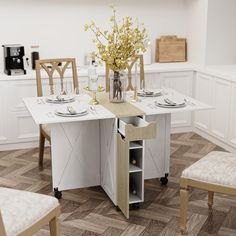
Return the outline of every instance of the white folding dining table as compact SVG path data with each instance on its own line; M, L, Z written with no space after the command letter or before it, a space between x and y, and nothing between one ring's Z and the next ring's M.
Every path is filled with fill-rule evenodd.
M36 124L46 124L50 126L51 132L52 183L56 195L60 197L61 191L71 189L101 185L114 204L117 205L117 195L119 190L117 186L117 143L118 121L125 117L138 116L147 122L156 122L156 137L152 139L144 141L144 179L156 178L160 178L162 183L166 185L169 172L170 150L171 114L182 112L197 111L197 110L210 109L211 107L185 95L172 91L171 94L178 98L185 99L187 106L180 108L161 108L154 105L154 101L158 99L153 97L141 98L141 101L135 103L127 102L123 105L109 104L108 100L105 102L101 98L101 104L95 106L91 108L89 104L91 97L87 94L82 94L77 96L75 102L71 105L88 105L88 115L77 117L62 117L55 115L54 111L61 105L59 104L46 103L44 97L38 98L39 97L23 98L24 102L28 110L32 116ZM115 108L119 106L119 110ZM127 99L129 101L129 94Z

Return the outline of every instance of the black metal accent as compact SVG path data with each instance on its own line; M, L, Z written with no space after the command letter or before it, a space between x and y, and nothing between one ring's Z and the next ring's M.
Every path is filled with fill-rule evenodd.
M166 172L165 177L161 177L160 180L162 186L166 186L168 182L168 175Z
M59 191L58 188L54 188L54 195L57 199L61 199L62 195L62 191Z

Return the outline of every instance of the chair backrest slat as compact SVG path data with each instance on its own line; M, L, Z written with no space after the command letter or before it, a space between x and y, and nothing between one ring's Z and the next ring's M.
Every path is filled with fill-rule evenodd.
M61 58L59 59L53 59L37 60L36 63L36 72L37 88L37 92L38 96L43 96L41 69L42 69L46 72L48 77L50 90L50 94L54 94L55 90L54 88L55 82L54 84L53 77L55 72L58 72L60 80L60 87L61 91L64 91L65 87L64 88L65 76L64 78L65 71L70 69L69 66L71 65L73 83L73 87L75 90L77 94L79 90L79 85L78 81L76 63L75 58Z
M144 64L143 55L137 55L134 60L130 63L127 69L128 71L128 84L126 90L134 90L134 87L132 83L132 69L135 63L139 60L139 64L140 72L139 70L140 78L140 89L143 89L145 86L144 68ZM110 77L110 71L107 65L106 66L106 91L107 93L110 89L110 80L109 75Z

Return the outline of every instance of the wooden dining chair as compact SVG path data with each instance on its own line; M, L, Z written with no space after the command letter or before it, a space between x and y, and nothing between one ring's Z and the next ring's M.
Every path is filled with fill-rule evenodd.
M39 97L43 96L42 75L42 71L46 72L46 76L48 77L48 82L50 94L54 94L55 92L55 78L59 78L60 83L59 87L61 92L65 91L66 87L65 84L65 80L69 78L65 78L65 73L67 70L71 70L72 74L71 75L73 82L73 87L76 93L79 93L79 86L77 72L76 62L75 58L60 58L58 59L53 59L37 60L36 63L36 70L37 90L37 94ZM40 125L40 130L39 153L39 165L43 165L43 158L44 152L45 140L46 138L49 142L51 142L50 133L50 129L48 125ZM59 75L55 76L56 72Z
M132 60L130 64L129 64L127 68L128 74L128 84L126 90L134 90L134 87L132 83L132 69L136 62L139 61L139 65L140 71L139 69L140 81L140 87L141 89L145 87L144 67L144 64L143 55L137 55L134 60ZM106 66L106 92L109 92L110 90L110 71L107 65Z
M232 195L236 196L236 155L231 153L215 151L210 153L183 171L180 180L180 230L182 234L187 234L187 219L188 197L189 187L197 188L208 191L208 206L210 209L212 208L214 195L215 192L225 194Z
M28 236L32 235L41 229L45 225L49 222L50 234L52 236L60 236L60 226L58 218L60 214L60 205L57 199L53 197L41 194L18 190L7 188L0 188L0 236Z

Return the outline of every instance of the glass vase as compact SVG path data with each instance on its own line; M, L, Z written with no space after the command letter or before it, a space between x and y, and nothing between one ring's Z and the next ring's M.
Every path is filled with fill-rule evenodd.
M117 71L113 71L115 72L110 76L110 87L109 98L110 102L115 103L120 103L125 102L125 85L126 79L125 81L125 76L124 72Z

